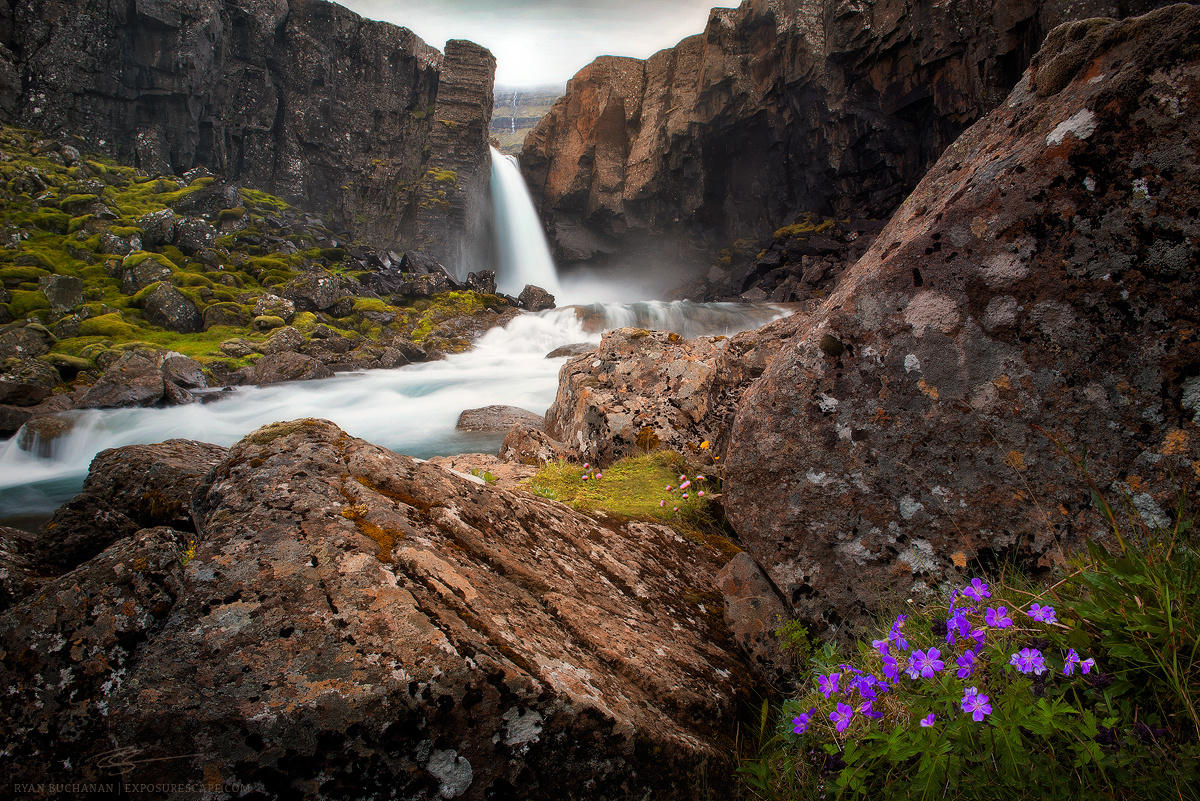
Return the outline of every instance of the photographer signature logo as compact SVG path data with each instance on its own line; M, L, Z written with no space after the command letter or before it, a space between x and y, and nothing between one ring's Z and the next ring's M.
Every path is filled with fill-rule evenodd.
M114 772L126 779L137 766L151 763L166 762L188 759L203 755L198 753L170 756L152 757L144 757L145 749L138 746L127 746L113 749L97 755L94 760L97 767L107 772Z

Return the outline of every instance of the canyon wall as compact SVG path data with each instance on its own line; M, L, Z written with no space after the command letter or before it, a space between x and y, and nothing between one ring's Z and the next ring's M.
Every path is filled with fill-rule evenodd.
M486 50L469 43L449 42L444 56L405 28L368 20L325 0L21 0L0 5L0 119L49 133L79 136L86 146L157 172L179 172L202 165L232 180L257 186L327 216L329 223L379 247L402 247L412 238L452 263L469 204L488 168L486 133L491 113L494 60ZM446 228L447 212L460 230Z
M740 238L761 238L805 212L884 221L948 145L1008 94L1048 31L1063 20L1138 13L1163 4L1152 0L1048 0L966 0L950 3L925 0L746 0L739 9L714 9L706 30L644 60L603 56L576 74L564 95L526 141L521 163L559 255L565 261L602 261L635 251L657 251L682 260L710 258L713 251Z

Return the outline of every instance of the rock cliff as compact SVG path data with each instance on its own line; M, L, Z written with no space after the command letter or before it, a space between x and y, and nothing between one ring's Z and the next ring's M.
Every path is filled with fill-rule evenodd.
M644 60L603 57L578 72L563 96L526 141L521 164L561 259L599 262L646 253L709 263L713 252L743 237L760 238L807 212L884 221L947 146L1008 93L1049 29L1066 19L1139 12L1163 4L1152 0L1019 0L944 2L925 0L746 0L738 10L714 9L706 30Z
M1200 7L1182 4L1123 21L1092 19L1057 27L1006 101L952 144L827 301L811 314L744 397L731 433L725 488L725 506L748 551L765 566L803 618L833 625L906 597L951 586L957 568L1013 560L1029 566L1052 564L1104 527L1092 511L1088 480L1149 528L1169 525L1176 492L1200 485L1200 298L1195 270L1200 260L1200 226L1195 215L1199 194ZM1086 457L1087 477L1064 454Z
M486 130L491 116L493 61L488 51L468 43L449 42L445 57L405 28L367 20L325 0L21 0L0 5L0 119L51 133L80 135L88 146L155 172L179 173L197 165L207 167L233 181L254 185L328 216L328 223L380 247L393 247L414 237L440 245L435 255L453 264L467 200L488 173ZM447 210L459 225L449 238L443 219ZM425 214L433 206L440 216Z

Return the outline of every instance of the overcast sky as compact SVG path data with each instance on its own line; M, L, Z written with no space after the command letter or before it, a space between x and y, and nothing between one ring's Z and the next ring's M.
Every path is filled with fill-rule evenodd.
M430 44L441 50L447 38L465 38L488 47L498 60L497 84L508 86L530 86L552 83L564 83L579 69L601 54L634 56L644 58L690 35L702 32L712 6L737 7L737 0L534 0L336 0L343 5L367 17L388 21L410 28Z

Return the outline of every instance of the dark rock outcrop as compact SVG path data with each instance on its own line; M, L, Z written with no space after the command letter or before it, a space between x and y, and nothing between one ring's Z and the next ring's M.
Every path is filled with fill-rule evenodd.
M150 291L142 301L144 313L148 321L162 328L179 333L195 333L203 329L203 316L194 304L177 289L167 283L160 283L158 287Z
M518 297L518 301L520 308L530 311L536 312L555 308L556 300L554 296L546 290L535 285L528 284L522 290Z
M1104 528L1092 514L1088 482L1055 445L1086 458L1088 477L1113 500L1127 497L1135 518L1150 526L1167 525L1176 492L1197 492L1200 432L1186 398L1200 371L1200 296L1195 274L1200 252L1198 145L1200 6L1177 5L1124 21L1092 20L1057 27L1007 100L950 147L831 296L802 326L746 395L734 424L725 477L725 507L742 540L805 619L830 625L861 618L889 602L947 586L973 560L1049 564Z
M77 394L76 406L80 408L100 408L146 406L161 403L176 405L189 403L194 399L188 390L206 386L202 370L198 362L178 354L166 351L130 350L120 355L105 371L95 383Z
M144 528L167 526L184 531L194 531L191 515L191 495L203 476L223 458L227 449L214 445L183 440L170 440L160 444L128 446L102 451L93 459L81 492L57 511L42 528L33 549L39 563L60 572L74 568L115 542Z
M714 9L705 32L644 60L603 56L576 74L555 106L526 140L520 163L561 260L633 259L642 251L708 265L713 252L745 237L760 239L806 212L885 220L946 147L1007 95L1049 29L1066 19L1139 13L1165 3L1152 0L969 0L958 2L887 0L848 3L841 0L747 0L737 9Z
M49 397L54 389L62 380L56 369L42 360L30 358L17 358L8 360L0 366L0 403L24 407L36 405Z
M382 247L413 239L429 246L448 264L458 264L458 242L468 227L466 204L489 174L486 131L491 115L494 60L486 50L467 42L449 42L444 56L407 29L362 18L340 6L320 0L137 0L132 2L21 0L0 7L0 119L52 133L80 136L89 148L107 152L153 173L180 173L200 165L231 180L257 186L329 217L334 226ZM182 220L175 234L184 252L197 251L216 231L191 230ZM161 238L166 230L156 226L151 236Z
M508 431L497 455L501 460L518 464L534 466L554 461L568 459L570 454L565 446L552 438L544 431L542 425L536 426L515 425Z
M265 355L254 364L253 370L255 383L262 385L291 381L325 378L332 376L334 372L327 365L313 357L290 351L284 351Z
M323 796L562 799L585 794L594 800L692 798L703 771L718 794L730 771L735 709L748 680L721 623L713 579L724 557L657 524L600 524L555 502L482 485L357 440L325 421L303 420L260 428L237 445L196 490L193 509L200 529L193 556L184 551L186 537L164 528L138 532L0 617L0 683L19 687L0 723L1 763L13 781L36 779L49 764L84 781L103 776L99 753L129 747L142 757L127 782L232 781L274 798L319 791Z

